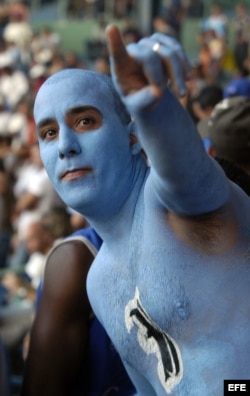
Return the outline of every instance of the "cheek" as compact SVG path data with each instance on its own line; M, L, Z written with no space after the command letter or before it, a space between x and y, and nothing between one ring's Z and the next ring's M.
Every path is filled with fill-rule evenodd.
M129 141L128 132L126 128L120 124L114 123L111 128L109 127L104 127L99 137L99 142L96 142L95 146L95 150L99 157L109 162L112 161L123 160L127 156L129 149Z
M54 175L56 162L58 156L56 147L51 146L51 147L40 145L40 153L42 162L49 176L49 177L53 178L53 173Z
M85 159L85 161L90 163L100 171L100 166L103 171L108 169L109 165L115 163L120 160L122 161L127 154L127 149L129 146L129 144L126 130L122 130L120 125L112 125L112 128L106 125L98 130L88 134L79 137L79 146L81 146L82 155Z

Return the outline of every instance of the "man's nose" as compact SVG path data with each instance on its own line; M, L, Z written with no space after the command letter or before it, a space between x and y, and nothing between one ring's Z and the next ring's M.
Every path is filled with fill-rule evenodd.
M80 153L81 151L81 147L78 141L78 135L73 131L69 128L64 126L64 127L60 128L59 136L58 153L60 159L62 159L65 157L69 157Z

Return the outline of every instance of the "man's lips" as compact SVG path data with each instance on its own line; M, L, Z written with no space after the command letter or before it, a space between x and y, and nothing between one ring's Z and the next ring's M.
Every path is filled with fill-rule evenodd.
M63 181L70 181L78 179L84 177L92 172L92 169L90 168L79 168L81 169L76 169L64 172L65 173L61 174L60 179Z

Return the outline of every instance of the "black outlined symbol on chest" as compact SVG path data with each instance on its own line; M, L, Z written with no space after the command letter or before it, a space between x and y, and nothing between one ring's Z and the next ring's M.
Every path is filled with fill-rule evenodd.
M181 380L183 376L183 367L181 355L179 348L175 341L165 332L154 323L143 307L140 300L138 289L136 287L135 295L133 299L129 301L125 309L125 321L128 332L135 326L137 327L137 339L142 349L148 354L155 354L157 358L157 370L159 379L162 385L169 395L173 389Z

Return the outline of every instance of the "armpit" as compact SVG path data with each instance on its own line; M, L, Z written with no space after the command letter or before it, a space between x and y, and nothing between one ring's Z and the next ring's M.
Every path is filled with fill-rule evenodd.
M221 254L233 247L237 239L238 229L236 218L234 217L232 208L228 205L213 212L195 216L182 216L169 212L167 215L167 221L170 227L178 238L186 245L194 248L201 253L210 254Z

